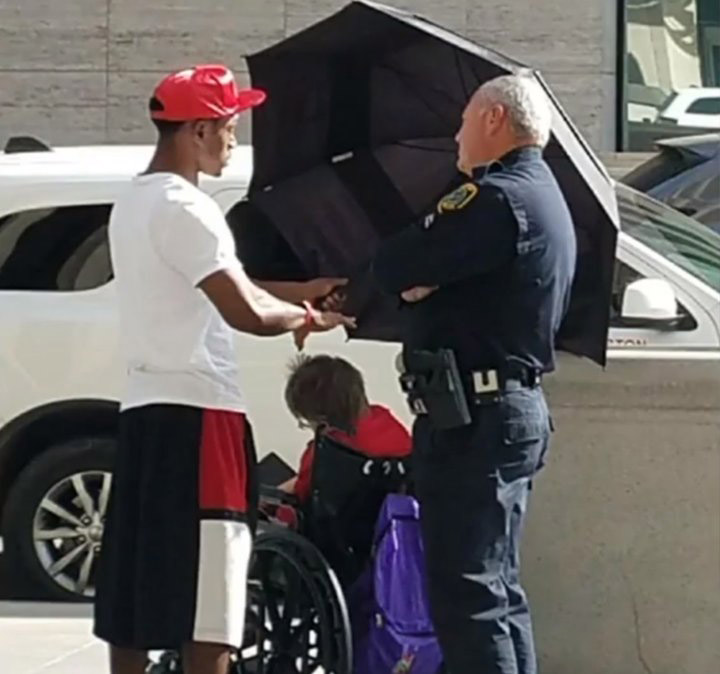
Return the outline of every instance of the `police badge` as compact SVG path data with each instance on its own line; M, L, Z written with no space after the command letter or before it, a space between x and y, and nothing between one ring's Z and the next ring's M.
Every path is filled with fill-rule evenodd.
M460 210L464 208L474 199L478 192L478 188L476 184L469 182L462 185L442 198L438 204L437 210L439 214L447 213Z

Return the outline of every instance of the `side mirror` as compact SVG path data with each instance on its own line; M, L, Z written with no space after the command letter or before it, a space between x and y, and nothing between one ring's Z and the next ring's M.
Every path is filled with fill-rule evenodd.
M662 279L640 279L629 284L624 291L620 321L621 327L636 328L646 328L660 330L672 330L678 328L685 317L678 312L678 304L674 289L669 282Z

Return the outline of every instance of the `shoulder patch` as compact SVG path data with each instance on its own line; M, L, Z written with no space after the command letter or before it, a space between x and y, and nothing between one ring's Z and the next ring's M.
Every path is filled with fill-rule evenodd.
M469 182L462 185L452 192L443 197L438 204L437 210L439 214L447 213L460 210L464 208L474 199L478 192L478 188L476 184Z

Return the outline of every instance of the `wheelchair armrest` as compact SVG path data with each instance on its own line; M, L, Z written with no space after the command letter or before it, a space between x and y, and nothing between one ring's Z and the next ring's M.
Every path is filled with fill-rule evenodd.
M284 491L274 486L266 485L260 485L259 490L260 501L270 505L285 505L297 508L300 506L300 501L296 495Z

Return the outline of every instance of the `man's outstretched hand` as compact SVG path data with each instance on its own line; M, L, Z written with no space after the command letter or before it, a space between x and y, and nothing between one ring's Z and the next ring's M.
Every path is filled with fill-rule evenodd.
M356 319L333 311L321 311L315 308L310 304L306 302L305 306L308 313L308 320L304 326L294 331L294 338L295 344L298 350L302 350L309 334L315 332L326 332L338 327L352 328L356 328Z

